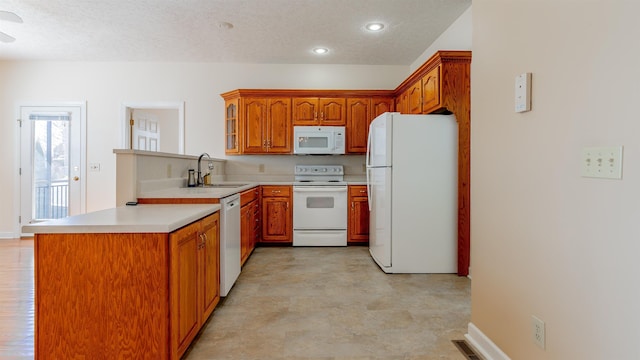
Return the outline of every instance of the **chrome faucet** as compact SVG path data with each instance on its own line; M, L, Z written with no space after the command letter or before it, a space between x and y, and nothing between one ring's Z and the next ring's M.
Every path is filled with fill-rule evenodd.
M197 166L197 186L202 186L205 184L204 183L201 170L201 161L204 155L205 156L206 156L209 161L211 161L210 155L205 152L206 153L203 153L199 156Z

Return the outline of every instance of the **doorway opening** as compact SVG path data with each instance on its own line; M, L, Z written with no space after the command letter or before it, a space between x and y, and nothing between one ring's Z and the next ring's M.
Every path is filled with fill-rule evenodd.
M184 102L150 102L148 103L124 103L122 107L123 141L123 149L151 151L180 154L184 154Z

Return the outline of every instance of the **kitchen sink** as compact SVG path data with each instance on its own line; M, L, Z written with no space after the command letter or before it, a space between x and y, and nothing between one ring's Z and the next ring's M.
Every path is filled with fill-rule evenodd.
M248 185L249 184L243 183L225 183L223 184L204 184L203 187L212 188L233 188L240 187Z
M183 185L183 187L188 188L211 188L215 189L216 188L225 189L225 188L229 189L242 187L250 184L246 183L215 183L213 184L206 184L194 187L188 187Z

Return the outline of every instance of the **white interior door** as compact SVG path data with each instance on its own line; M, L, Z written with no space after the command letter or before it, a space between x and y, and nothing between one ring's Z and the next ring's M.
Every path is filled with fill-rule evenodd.
M64 217L84 212L84 178L83 160L84 142L82 136L84 109L82 105L66 105L62 106L20 106L21 123L20 132L20 172L21 176L20 193L20 224L25 224Z
M133 149L151 151L160 151L160 130L159 121L156 119L154 114L144 113L140 114L140 110L134 113L134 124L132 125L133 137Z

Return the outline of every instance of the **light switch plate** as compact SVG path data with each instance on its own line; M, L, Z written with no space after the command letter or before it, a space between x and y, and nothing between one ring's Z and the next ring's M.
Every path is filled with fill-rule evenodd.
M532 73L524 73L517 76L515 80L515 112L525 112L531 110L531 83Z
M622 162L623 146L615 146L613 147L594 147L584 148L582 152L582 166L581 173L582 177L618 179L622 179Z

